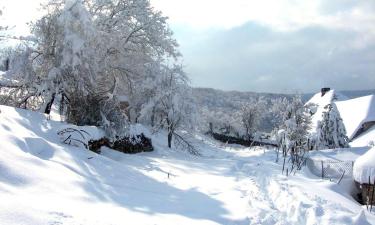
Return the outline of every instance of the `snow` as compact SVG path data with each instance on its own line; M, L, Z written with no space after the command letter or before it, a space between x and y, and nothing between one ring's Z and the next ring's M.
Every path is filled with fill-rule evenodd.
M338 108L341 116L343 120L349 139L352 139L357 132L361 127L363 123L373 121L375 121L375 100L374 95L367 96L356 98L344 101L340 101L336 102Z
M368 130L354 139L350 144L352 147L369 146L374 146L375 144L375 125Z
M358 137L353 139L355 135L364 123L368 122L375 121L375 99L374 95L365 96L348 100L345 96L334 90L331 90L323 96L319 93L315 94L305 105L312 104L317 105L315 111L316 111L312 118L312 132L316 131L318 122L322 120L322 116L324 111L324 107L329 104L335 103L337 107L344 124L348 136L350 140L352 140L351 146L356 147L361 147L371 145L371 141L375 141L375 130L371 129Z
M322 120L323 112L325 111L324 107L336 101L341 100L345 100L348 98L347 97L334 90L330 90L323 96L321 96L321 92L318 93L313 96L305 105L313 104L316 105L315 112L313 116L312 117L312 123L311 127L312 131L313 131L317 130L318 122Z
M155 152L127 155L106 148L102 149L103 155L98 155L85 149L63 144L60 141L57 132L69 124L49 120L42 114L0 105L0 225L53 225L61 224L104 225L129 223L134 224L202 224L206 225L221 224L237 225L264 224L375 224L375 217L354 201L349 192L350 180L343 180L340 185L314 177L305 169L294 176L287 177L281 174L282 163L275 163L275 151L262 148L246 148L238 146L221 144L201 135L196 135L194 143L200 149L202 156L193 156L181 151L166 148L166 134L162 132L152 135ZM133 132L145 131L147 127L135 126ZM83 127L87 131L93 128Z
M332 149L322 150L310 151L309 154L309 158L310 158L317 161L325 160L323 161L354 161L361 156L367 152L370 148L371 147L355 147L353 148L344 148Z
M369 176L370 178L371 183L375 183L375 147L371 148L368 152L357 159L354 164L353 169L353 176L356 181L362 184L364 183L368 184L369 182Z
M116 96L119 101L122 102L129 102L129 97L126 95L119 95L117 96Z

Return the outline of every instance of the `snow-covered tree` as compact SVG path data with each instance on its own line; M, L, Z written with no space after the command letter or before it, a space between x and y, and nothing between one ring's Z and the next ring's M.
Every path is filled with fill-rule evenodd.
M172 37L172 33L166 23L166 18L152 8L148 0L50 0L45 6L46 15L32 25L33 43L25 47L17 59L18 65L8 74L14 74L19 83L8 84L8 88L14 88L16 95L11 99L19 106L29 107L31 100L33 101L33 108L49 114L51 107L57 100L68 121L78 124L102 125L111 137L118 136L126 132L126 123L128 119L120 110L118 95L127 95L129 99L129 110L133 111L127 115L133 115L135 123L144 105L157 93L149 87L154 87L155 78L160 75L159 71L164 67L164 61L170 58L176 60L179 56L176 42Z
M195 110L192 97L191 96L191 90L188 84L188 80L186 76L182 71L182 67L178 65L171 66L173 67L164 66L161 71L161 75L158 80L155 87L155 94L153 98L151 98L146 107L142 110L142 114L141 118L148 121L157 129L163 128L167 130L168 146L170 149L172 146L173 137L181 138L177 131L182 128L192 128L194 118Z
M300 156L301 156L308 150L309 138L309 131L311 124L311 118L308 112L308 108L304 106L300 96L295 96L291 101L288 107L284 113L284 122L280 129L278 138L279 142L279 146L282 150L285 158L289 152L292 158L292 162L298 161Z
M8 28L9 27L5 26L0 25L0 42L3 38L4 40L4 35L1 33L4 31L8 29ZM0 8L0 19L2 17L3 13L3 12Z
M349 144L349 139L346 134L346 130L343 121L335 104L329 104L323 108L326 110L323 112L323 116L322 121L319 122L317 130L317 139L315 145L315 149L324 149L329 148L327 149L342 148L349 147L348 142Z
M245 137L248 141L249 140L253 139L257 130L261 120L264 115L265 105L265 101L261 98L250 102L244 105L241 110L241 114L242 124L245 129Z
M283 123L285 119L285 114L290 104L290 100L285 97L281 97L279 98L271 99L270 106L269 115L269 119L271 120L274 127L275 128L276 128L280 127Z

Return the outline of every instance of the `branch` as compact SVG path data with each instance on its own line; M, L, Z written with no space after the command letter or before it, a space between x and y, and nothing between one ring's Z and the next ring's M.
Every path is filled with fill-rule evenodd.
M175 132L173 132L173 134L175 137L175 143L177 146L181 146L186 149L189 153L196 156L200 156L201 155L198 150L197 150L195 146L194 146L183 137L177 133Z

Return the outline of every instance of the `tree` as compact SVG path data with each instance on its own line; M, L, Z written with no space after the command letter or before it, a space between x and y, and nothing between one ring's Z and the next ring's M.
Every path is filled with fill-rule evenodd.
M148 102L146 107L143 109L141 118L150 122L156 130L163 128L167 130L168 147L171 148L172 146L173 137L178 140L184 139L176 132L182 128L190 128L194 124L193 122L195 110L192 97L191 96L191 90L188 84L188 80L186 76L182 71L182 67L178 65L175 65L171 67L165 66L159 71L161 75L158 80L155 87L155 96Z
M278 136L279 143L279 147L283 150L283 155L285 158L289 152L293 164L300 163L303 156L308 149L309 141L309 131L311 124L311 118L307 107L303 103L300 96L294 96L285 112L284 117L284 122L279 133L279 138Z
M1 32L7 30L8 28L9 27L3 26L0 25L0 32ZM0 41L5 37L0 33ZM0 10L0 19L2 17L3 13L1 9Z
M264 114L263 114L265 106L265 101L262 99L258 99L246 104L242 107L241 112L242 124L245 129L245 138L250 141L250 140L254 139L256 131L257 131L261 119Z
M271 105L269 113L269 119L271 120L274 127L274 128L278 128L284 123L286 115L285 114L287 111L290 104L290 100L288 98L284 97L280 97L280 98L271 99L271 101L270 105Z
M121 111L117 95L129 95L129 109L133 111L135 123L143 107L156 94L151 88L156 77L161 75L158 71L162 70L164 62L170 58L177 60L179 54L176 41L172 37L172 33L166 23L166 18L152 8L148 0L50 0L45 6L47 14L32 25L33 43L24 47L16 60L20 63L8 73L18 77L18 83L7 84L7 88L14 88L14 94L10 101L27 108L33 103L33 109L38 109L43 112L50 113L52 104L58 104L69 122L80 124L99 125L105 128L109 136L114 137L125 134L128 119Z
M349 147L349 139L346 134L346 130L341 117L337 108L335 104L329 104L323 108L326 110L323 113L323 119L319 122L317 132L317 139L315 149L322 149L329 148L327 149L342 148Z

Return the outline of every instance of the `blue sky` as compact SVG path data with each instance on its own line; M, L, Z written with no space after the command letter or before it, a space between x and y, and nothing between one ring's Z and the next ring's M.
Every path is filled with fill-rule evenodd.
M180 50L183 55L183 63L190 78L193 86L208 87L229 90L286 93L305 92L315 92L323 86L329 86L336 89L343 90L375 89L375 0L369 0L210 0L151 0L152 5L169 17L169 23L180 45ZM42 0L0 0L0 9L4 9L4 14L1 23L12 23L17 25L16 30L26 29L25 23L37 17L38 13L38 6Z

